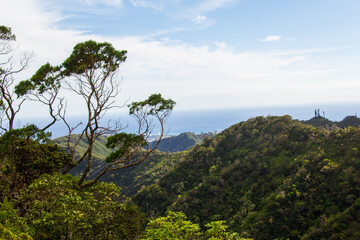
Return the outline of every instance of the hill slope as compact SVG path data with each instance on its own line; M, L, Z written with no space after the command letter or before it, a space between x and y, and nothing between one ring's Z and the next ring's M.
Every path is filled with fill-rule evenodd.
M154 183L158 179L173 169L175 165L183 160L183 156L185 152L180 153L180 151L184 151L203 141L204 137L213 137L212 133L201 134L187 133L183 133L177 136L172 136L162 140L158 147L160 151L156 151L145 161L140 165L125 169L121 171L111 173L106 175L101 178L101 181L114 183L122 188L122 193L128 196L132 196L143 187ZM105 146L106 142L106 137L101 137L95 141L94 150L94 159L93 166L94 170L90 174L89 178L91 178L93 172L101 168L106 157L110 152L112 151ZM86 166L86 160L85 160L69 172L75 176L80 176ZM86 151L87 145L85 138L81 140L77 149L78 155L82 154ZM55 142L62 147L66 149L67 137L61 137L54 140ZM155 141L150 144L155 146Z
M158 150L164 152L177 152L184 151L202 142L205 137L214 137L214 133L196 134L190 132L186 132L181 134L177 136L173 136L166 138L162 139L158 147ZM151 148L152 147L154 146L156 142L155 141L150 144Z
M302 121L301 122L305 124L311 125L315 127L322 127L328 129L342 128L346 128L352 126L352 127L356 127L360 126L360 118L359 118L356 116L347 116L342 120L338 122L336 121L332 121L322 116L316 116L308 120Z
M356 128L337 129L331 131L312 127L293 120L288 116L281 117L259 117L234 125L211 139L207 139L183 156L183 160L171 171L154 184L142 190L133 199L142 209L150 214L161 214L168 210L183 211L191 220L202 224L213 220L226 219L233 229L255 239L330 239L359 239L360 232L360 130Z

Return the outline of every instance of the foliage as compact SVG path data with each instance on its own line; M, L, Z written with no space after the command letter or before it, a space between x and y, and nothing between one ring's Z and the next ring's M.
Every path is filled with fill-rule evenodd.
M53 88L60 88L60 79L57 73L60 69L61 68L57 66L55 67L51 66L48 62L38 69L36 73L28 80L23 81L19 82L20 83L15 86L14 92L19 96L23 96L27 94L31 91L34 91L38 94L43 94L47 91L51 90Z
M225 225L225 221L213 221L215 222L211 222L205 225L208 229L205 233L205 236L210 240L245 240L245 238L240 238L238 234L236 233L231 233L227 231L228 227L229 226Z
M148 158L146 162L145 160L143 163L133 167L128 168L118 172L114 172L104 176L101 180L107 182L112 182L121 187L124 194L131 197L141 189L147 186L152 184L156 181L174 168L176 164L183 160L183 156L187 153L175 153L177 154L163 153L158 151L154 151Z
M51 173L58 172L62 167L70 162L70 157L58 146L49 142L48 135L42 132L38 132L36 126L30 125L24 128L11 130L0 136L0 168L1 172L0 177L0 202L6 198L4 197L14 198L18 197L20 192L35 179L45 173ZM33 135L34 131L37 134Z
M311 125L315 127L323 127L329 129L333 129L337 127L337 123L330 120L322 116L316 116L308 120L304 121L303 122L303 123Z
M200 134L188 133L184 133L177 136L168 137L162 139L157 149L161 151L166 151L166 154L155 150L152 154L148 156L148 160L139 165L128 168L118 172L113 172L102 177L101 181L114 183L122 188L122 193L130 197L137 193L142 188L151 184L174 168L175 165L183 160L187 152L176 152L193 146L197 143L201 143L205 137L206 138L214 135L211 133ZM107 156L111 153L111 149L106 147L107 138L103 136L97 139L94 143L94 150L93 154L94 158L93 165L94 170L89 173L89 179L96 177L98 171L104 163ZM78 158L86 152L88 142L83 137L78 145L75 157ZM75 176L80 176L83 171L86 167L86 159L85 161L72 169L69 173ZM67 141L67 137L62 137L54 139L54 140L58 145L66 149ZM155 147L157 140L149 142L151 148ZM78 136L75 136L70 139L72 142L76 140ZM178 153L171 154L173 151Z
M94 151L93 156L95 161L103 162L106 158L111 152L111 149L107 148L106 145L107 140L107 136L102 136L98 138L97 138L95 142L94 143ZM88 147L88 143L86 138L82 137L78 144L77 148L76 149L75 158L80 158L86 151ZM55 143L64 149L68 152L67 146L68 136L64 136L53 139ZM76 142L79 136L78 134L75 134L71 136L70 141L72 143ZM79 170L74 172L79 172L82 170L78 169ZM70 173L73 175L75 174Z
M346 117L336 125L341 128L345 128L351 126L356 127L360 126L360 118L359 118L356 116L346 116Z
M12 231L6 228L1 224L0 225L0 239L5 240L30 240L34 239L32 238L28 235L24 233L15 233Z
M0 239L9 239L13 240L22 239L31 240L32 238L27 234L30 230L26 223L25 222L24 218L20 217L17 213L17 211L14 207L14 202L13 202L6 199L1 203L0 201Z
M180 135L168 137L163 139L160 143L157 149L163 152L179 152L187 150L197 144L199 144L203 141L205 137L213 137L214 135L213 133L197 134L189 132L185 132L187 133L181 133ZM153 146L157 143L155 142L151 142L150 145Z
M175 105L174 101L170 99L165 100L167 99L162 98L161 94L152 94L149 98L144 101L136 102L132 102L132 103L128 105L129 109L129 112L131 115L136 114L143 113L147 115L157 115L160 113L166 112L173 109Z
M24 214L29 226L34 230L34 239L133 239L139 234L144 223L144 219L135 206L131 205L120 193L120 188L113 184L101 183L92 186L86 189L79 189L76 183L77 179L68 175L63 175L59 174L49 175L45 174L36 180L28 187L19 200L19 203L25 211Z
M16 38L16 37L12 32L10 27L2 26L1 24L0 29L0 39L5 40L15 40Z
M124 130L119 122L103 124L102 120L108 110L120 107L115 101L119 93L120 82L116 75L122 62L126 60L127 50L118 51L109 43L100 43L90 40L75 45L69 57L60 66L52 66L48 63L42 66L31 79L21 82L16 89L19 95L41 93L55 89L58 90L64 85L71 91L83 99L84 106L87 111L87 119L84 124L80 123L74 126L70 125L65 116L66 110L62 99L57 98L57 90L52 93L48 102L50 106L57 100L59 104L57 114L50 113L54 120L61 118L67 127L68 131L66 142L67 151L73 159L62 171L63 175L69 173L72 169L80 164L85 164L77 185L85 188L95 183L107 173L136 165L145 160L157 147L158 143L150 149L148 141L155 126L154 122L157 122L160 132L159 143L164 133L164 125L175 104L173 100L164 98L159 94L153 94L146 100L129 104L129 114L135 118L138 124L138 131L135 135L118 131ZM96 140L106 135L112 135L108 140L107 147L113 149L107 157L105 163L96 165L101 169L95 172L93 166L95 158L94 150ZM134 161L133 156L142 150L144 145L146 152ZM73 131L83 125L79 135L72 135ZM84 151L79 151L80 144L86 140L86 145ZM84 181L91 179L85 185ZM93 177L89 178L92 173Z
M347 116L342 120L338 122L334 121L331 121L324 116L320 116L318 111L314 118L304 121L302 121L302 123L311 125L315 127L322 127L327 129L346 128L352 126L352 127L356 127L360 126L360 119L356 116Z
M187 152L180 152L173 154L169 152L175 152L192 147L197 143L202 142L205 137L213 136L213 133L200 134L188 133L184 133L177 136L163 138L157 149L161 151L166 151L166 153L155 151L150 155L148 156L148 160L139 165L128 168L118 172L113 172L102 177L100 181L109 182L113 182L122 188L122 193L130 197L139 191L143 187L154 183L158 179L173 169L175 165L183 160ZM104 136L97 139L94 143L94 154L93 171L89 173L89 180L97 175L97 171L104 162L107 156L111 153L111 149L106 147L107 138ZM76 157L79 157L84 154L87 148L87 142L84 137L77 146ZM72 169L69 173L75 176L80 176L86 166L86 159L85 161ZM67 137L61 137L54 140L58 145L66 149L66 145ZM151 148L156 145L156 141L151 141L150 146ZM75 137L70 140L75 141L76 137Z
M169 239L187 240L185 239L194 240L198 239L221 240L247 240L239 237L237 233L233 233L227 232L227 227L224 221L211 222L205 226L209 229L204 233L202 232L198 224L195 224L188 220L183 212L175 212L169 211L166 217L159 217L149 222L147 227L145 236L144 240L158 240Z
M203 226L209 222L226 219L231 229L241 233L243 237L253 237L257 239L299 239L313 236L307 239L321 239L314 236L320 236L327 238L341 233L348 238L356 238L358 233L355 229L360 224L355 203L360 196L360 157L359 150L360 129L354 128L327 130L308 126L293 120L288 116L281 117L257 117L235 125L192 149L176 167L153 185L145 188L134 196L133 200L147 213L156 213L162 215L167 210L184 212L190 220Z
M194 224L186 219L186 217L183 213L179 212L172 212L170 211L166 217L160 217L150 221L146 230L145 239L153 240L170 239L200 239L201 235L200 231L200 227L196 224Z
M107 140L106 146L111 149L115 149L116 147L116 150L112 152L107 156L106 161L107 162L113 162L129 154L129 150L130 151L138 146L143 146L141 145L147 144L146 143L143 136L129 133L120 133L108 137Z
M62 74L67 76L72 75L77 75L100 69L102 73L103 78L111 72L115 72L119 68L120 64L126 60L126 50L119 51L113 48L111 44L106 42L102 43L98 43L92 40L87 41L82 43L78 43L73 49L72 53L62 64L64 68Z

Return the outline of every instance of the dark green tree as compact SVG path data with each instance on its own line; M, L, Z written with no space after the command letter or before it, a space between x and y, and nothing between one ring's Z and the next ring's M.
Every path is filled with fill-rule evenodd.
M34 239L138 239L136 236L140 235L145 221L143 214L141 214L136 206L132 205L129 200L120 194L120 188L113 184L105 183L98 183L86 189L80 189L77 184L78 178L68 175L63 175L58 173L51 175L45 174L36 180L22 193L21 197L18 201L26 210L23 214L24 218L32 231L32 235Z
M49 134L42 132L34 125L30 125L20 129L15 129L5 132L0 138L0 201L2 201L6 198L17 198L26 187L43 174L47 173L49 174L57 172L66 165L71 162L71 158L65 151L55 144L50 143Z
M121 107L114 102L120 91L120 81L117 75L121 64L126 60L126 50L118 51L109 43L99 43L91 40L75 45L70 56L59 66L52 66L48 63L42 66L30 80L22 82L17 89L19 94L29 94L28 89L40 92L59 88L60 84L83 99L84 106L87 110L87 120L74 126L66 120L65 111L61 112L63 100L59 100L59 109L52 119L59 117L64 121L68 129L67 149L72 157L72 162L61 171L65 174L80 163L86 160L86 167L79 180L78 185L84 187L96 183L105 173L138 164L144 160L157 146L150 148L148 144L149 138L155 127L159 127L160 136L158 140L160 141L165 131L164 125L175 104L171 99L167 100L162 98L160 94L151 95L147 100L133 103L129 105L130 113L136 120L139 126L136 135L117 132L123 129L120 123L116 122L112 125L103 122L103 118L109 109ZM89 176L93 166L93 149L95 141L101 136L116 134L109 139L108 146L117 150L107 159L107 163L98 172L93 181L84 184L85 179ZM79 143L84 137L87 141L88 146L86 151L80 157L76 157L76 151ZM135 153L143 151L141 146L146 146L146 150L138 160L132 161ZM80 133L74 141L73 132L81 127ZM50 97L57 97L55 93Z

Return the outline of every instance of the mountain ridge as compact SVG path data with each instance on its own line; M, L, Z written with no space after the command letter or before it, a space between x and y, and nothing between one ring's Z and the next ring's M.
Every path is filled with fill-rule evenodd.
M233 230L243 233L243 237L253 237L257 239L283 238L296 239L340 239L342 235L347 239L357 239L360 233L360 215L357 211L360 206L360 179L359 175L360 165L360 129L353 127L342 129L338 128L331 130L324 128L316 128L291 119L291 116L274 117L254 117L247 121L236 124L191 149L175 167L154 184L144 188L133 197L133 201L150 215L161 215L168 210L184 212L193 221L200 224L225 218Z

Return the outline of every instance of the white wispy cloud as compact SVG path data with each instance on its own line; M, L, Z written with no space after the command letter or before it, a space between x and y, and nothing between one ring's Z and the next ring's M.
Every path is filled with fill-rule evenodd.
M150 8L154 9L158 11L162 11L164 9L165 5L166 4L162 1L158 1L144 0L130 0L130 1L133 5L133 6L137 7L141 7Z
M219 48L222 49L226 49L227 48L227 44L224 42L214 42L213 44Z
M231 4L238 2L240 0L202 0L200 1L194 2L193 4L189 5L184 9L181 10L177 12L178 17L188 19L197 24L203 24L208 26L214 24L216 20L210 19L208 19L205 14L230 5Z
M123 0L79 0L80 2L90 5L104 5L117 7L121 7L123 4Z
M268 36L262 39L259 39L259 41L270 42L274 41L278 41L283 38L282 37L282 36L275 35L272 35Z
M177 6L182 3L182 0L129 0L132 5L136 7L141 7L154 9L158 11L162 11L168 6L172 7L173 6Z
M60 64L71 52L73 47L76 43L90 39L110 42L118 49L128 49L128 58L121 71L124 78L123 84L122 99L138 100L146 98L150 93L158 92L177 101L177 109L215 108L269 105L296 104L319 100L324 101L334 101L341 98L353 100L357 98L357 94L342 95L337 89L348 86L354 91L360 90L360 83L352 78L342 82L334 74L343 71L334 64L319 61L318 55L315 61L306 51L295 50L271 52L240 52L229 49L225 42L217 42L199 46L176 40L166 39L159 41L139 36L121 37L123 36L106 37L58 27L58 21L63 18L60 12L50 10L39 0L14 0L1 3L6 10L0 16L0 23L12 27L14 32L17 36L17 43L21 49L34 50L35 57L29 69L26 73L28 78L40 66L48 61L52 64ZM82 110L76 102L71 102L71 107L76 110L72 111L80 114ZM309 96L309 92L318 92L309 98L303 96ZM25 21L17 16L27 16ZM333 95L339 98L334 100ZM30 109L28 114L33 114Z
M202 23L206 20L206 16L204 15L197 15L197 16L193 18L193 22L198 23L196 24L201 24Z
M226 6L232 3L234 3L238 1L236 0L203 0L205 1L201 1L198 5L194 6L194 7L193 11L198 13L199 14L210 12Z

